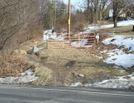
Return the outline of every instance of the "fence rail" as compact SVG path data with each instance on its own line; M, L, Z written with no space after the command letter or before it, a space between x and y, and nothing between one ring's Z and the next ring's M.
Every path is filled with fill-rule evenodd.
M57 33L55 34L60 35L60 40L55 40L52 38L51 38L48 40L46 40L47 44L46 42L47 46L45 47L49 48L58 49L62 48L60 49L71 48L83 48L89 46L96 45L97 43L96 37L96 33L94 32L89 32L91 33L87 32L83 32L85 33L76 33L78 34L74 33L71 33L70 38L70 40L68 40L68 38L67 33L65 33L61 35L61 33ZM48 36L50 36L49 34Z

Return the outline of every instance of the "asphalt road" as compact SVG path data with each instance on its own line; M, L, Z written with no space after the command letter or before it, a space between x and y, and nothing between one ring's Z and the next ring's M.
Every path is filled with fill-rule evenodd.
M0 85L0 103L134 103L134 92L130 92L118 91L94 89L84 88L69 88L61 87L63 88L49 87L26 87L14 86Z

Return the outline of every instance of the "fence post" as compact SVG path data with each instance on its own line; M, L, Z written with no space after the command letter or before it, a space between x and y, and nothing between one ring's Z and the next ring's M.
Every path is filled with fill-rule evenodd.
M79 47L81 47L80 40L80 33L78 33L78 35Z
M46 35L46 49L48 49L48 38L49 40L48 36L48 32Z
M62 43L62 47L65 48L64 45L64 36L62 32L62 39L63 37Z
M134 31L134 24L133 27L132 31Z

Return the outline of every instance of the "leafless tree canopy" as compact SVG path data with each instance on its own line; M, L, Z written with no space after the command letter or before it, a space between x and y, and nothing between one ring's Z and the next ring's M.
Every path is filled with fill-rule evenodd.
M113 9L113 15L114 27L118 26L117 25L117 20L118 16L119 16L124 13L124 12L128 10L128 6L132 13L134 11L133 9L134 1L132 0L85 0L85 1L87 5L87 10L86 8L87 12L87 15L88 19L92 22L90 23L96 22L97 24L97 20L98 20L102 21L100 20L105 17L105 13L109 14L108 13L108 11L111 9Z
M134 14L134 0L130 0L129 5L128 7L133 14ZM134 18L134 15L133 16Z
M0 0L0 50L7 48L7 49L11 49L15 45L17 41L20 42L20 38L24 37L26 37L22 39L31 39L30 38L30 37L28 38L30 31L32 32L36 29L40 27L41 27L42 19L42 12L47 9L46 3L50 0ZM22 41L23 42L23 40Z
M113 17L114 27L117 27L117 17L121 14L126 10L127 10L128 5L129 7L130 0L112 0L111 4L113 5Z

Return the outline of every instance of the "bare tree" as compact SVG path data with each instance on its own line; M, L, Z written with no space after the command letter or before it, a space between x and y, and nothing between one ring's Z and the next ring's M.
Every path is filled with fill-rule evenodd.
M98 4L99 6L99 0L88 0L88 4L89 2L88 6L89 4L88 8L89 6L91 10L92 8L93 18L93 22L97 22L98 18L98 8L99 10Z
M107 9L108 10L110 2L110 0L86 0L87 6L88 15L90 15L91 22L96 22L96 24L99 19L100 21L102 17L105 13Z
M102 18L104 18L105 12L106 14L109 9L110 11L110 0L99 0L99 20L101 21Z
M129 8L132 14L132 15L134 19L134 0L130 0L128 8Z
M113 10L113 17L114 27L117 27L117 22L118 16L122 14L126 9L127 5L129 4L130 0L112 0Z
M134 18L134 1L132 0L130 0L128 8L129 8L133 18ZM133 27L132 31L134 31L134 24Z
M26 40L31 38L35 33L41 25L39 24L41 19L40 18L42 17L41 14L43 12L41 8L42 6L40 2L45 3L45 1L50 1L48 0L27 0L29 1L21 0L0 0L0 50L10 49L10 50L14 48L16 44L19 45L18 43L20 43ZM45 4L46 8L48 7ZM44 4L43 5L44 7Z

